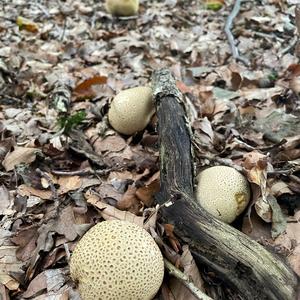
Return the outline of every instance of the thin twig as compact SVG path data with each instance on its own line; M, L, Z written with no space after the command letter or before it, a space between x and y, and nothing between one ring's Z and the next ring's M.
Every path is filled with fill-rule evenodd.
M189 278L187 275L182 272L166 259L164 259L164 263L167 270L169 274L175 277L179 280L180 280L183 285L191 291L191 292L197 299L202 300L213 300L213 299L204 293L197 287L194 284Z
M239 13L240 9L241 0L236 0L232 11L229 15L226 21L225 28L225 32L227 36L231 49L233 57L238 61L240 61L246 65L247 66L251 65L250 64L249 60L246 58L239 55L239 51L235 44L236 44L232 33L231 30L233 21Z
M280 50L279 57L281 57L292 50L296 45L299 38L297 34L291 41L288 46L281 51Z
M63 26L63 31L60 38L60 41L63 41L64 40L67 24L67 16L64 15Z
M133 16L118 16L117 19L124 21L135 20L139 17L135 15Z
M120 171L125 168L123 167L125 166L119 166L121 167L106 168L108 169L98 170L94 170L90 168L82 169L84 170L69 171L51 170L51 172L53 175L64 176L83 176L96 174L102 176L100 175L105 175L112 171Z

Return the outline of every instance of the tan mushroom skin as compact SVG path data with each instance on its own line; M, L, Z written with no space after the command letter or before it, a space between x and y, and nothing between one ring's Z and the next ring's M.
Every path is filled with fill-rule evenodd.
M146 127L155 111L154 104L152 100L152 89L149 87L137 87L121 91L121 92L116 95L111 104L108 114L109 121L112 127L117 131L126 135L130 135L142 130Z
M137 14L139 6L139 0L106 0L106 10L113 15L120 16L129 16Z
M77 244L71 258L70 267L71 277L78 285L79 292L83 300L149 300L153 298L161 286L164 274L164 266L162 254L155 242L148 232L136 225L126 221L111 220L99 223L90 229Z
M227 223L233 222L237 216L241 214L249 202L250 198L250 188L247 180L243 175L233 168L225 166L217 166L204 169L198 176L197 199L203 208L217 218Z

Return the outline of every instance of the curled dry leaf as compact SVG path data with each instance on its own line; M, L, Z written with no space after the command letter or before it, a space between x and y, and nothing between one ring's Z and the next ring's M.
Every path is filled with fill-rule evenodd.
M255 184L260 187L261 197L256 198L258 199L255 204L255 208L258 214L261 218L267 222L271 222L271 209L269 204L267 200L267 168L268 164L267 160L267 156L256 151L252 151L252 152L244 154L244 161L242 164L246 172L247 178L250 182Z
M107 77L105 76L99 76L99 75L87 79L82 82L75 87L74 92L77 98L91 98L96 96L97 94L95 88L98 85L102 85L107 83Z
M268 160L267 156L257 151L252 151L252 152L244 154L244 161L242 164L246 172L247 178L249 181L256 184L262 188L262 192L265 192L266 185L267 169Z
M269 183L272 195L275 195L273 196L277 197L284 194L293 194L289 187L288 186L284 181L277 181L275 182Z
M140 202L136 195L136 191L137 191L136 187L132 186L129 186L127 190L120 200L118 202L116 206L117 208L121 210L125 210L130 212L136 215L140 214L140 211L142 207Z
M181 250L181 248L180 244L178 240L175 236L173 230L174 232L174 225L170 224L165 224L164 227L165 231L169 241L173 248L177 253Z
M158 192L159 192L160 187L160 183L158 179L156 179L149 184L144 186L137 189L135 194L139 199L139 200L143 202L143 204L147 207L151 207L153 204L154 199L154 195Z

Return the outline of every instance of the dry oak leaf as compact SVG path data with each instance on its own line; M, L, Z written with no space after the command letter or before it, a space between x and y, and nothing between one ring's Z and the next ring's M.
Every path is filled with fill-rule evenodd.
M40 150L36 148L32 148L20 147L16 146L13 151L7 154L2 162L2 164L6 171L10 171L13 170L16 165L23 163L29 164L33 162L36 158L36 154L41 152Z

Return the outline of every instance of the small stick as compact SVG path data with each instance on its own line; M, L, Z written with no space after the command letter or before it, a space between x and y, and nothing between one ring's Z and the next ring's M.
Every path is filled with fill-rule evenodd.
M289 45L281 51L280 50L280 54L279 56L281 57L292 50L296 45L298 41L299 37L297 36L295 36L291 41Z
M100 175L105 175L110 172L113 171L119 171L123 169L125 167L123 166L118 168L117 167L100 170L94 170L90 168L82 169L84 170L69 171L51 170L51 173L55 175L62 176L80 176L91 175L96 174L102 176Z
M194 283L190 280L188 276L182 272L166 259L164 259L164 263L167 270L169 274L177 278L184 286L190 290L190 291L197 299L202 300L214 300L211 298L194 285Z
M248 59L241 56L239 54L238 48L236 47L235 42L231 29L233 21L239 13L241 0L236 0L232 11L229 15L226 21L225 28L225 32L227 36L231 49L233 57L238 61L240 61L246 65L247 66L251 65Z

